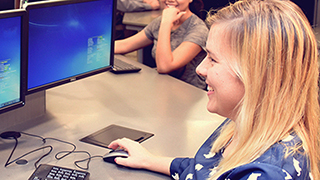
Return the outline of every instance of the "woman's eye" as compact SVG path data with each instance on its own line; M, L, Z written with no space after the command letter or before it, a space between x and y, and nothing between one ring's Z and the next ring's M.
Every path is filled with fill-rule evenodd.
M217 63L218 62L214 59L210 57L208 57L211 62Z

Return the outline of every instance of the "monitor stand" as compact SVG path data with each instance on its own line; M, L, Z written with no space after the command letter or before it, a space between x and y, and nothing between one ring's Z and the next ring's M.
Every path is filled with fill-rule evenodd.
M35 119L38 117L45 115L46 111L46 105L45 100L46 96L45 91L41 91L36 93L28 95L27 95L25 100L25 104L23 107L7 112L3 114L0 114L0 132L6 130L11 130L7 128L9 128L16 125Z

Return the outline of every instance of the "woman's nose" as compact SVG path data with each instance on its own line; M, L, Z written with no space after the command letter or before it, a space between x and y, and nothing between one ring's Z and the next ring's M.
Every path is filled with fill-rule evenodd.
M201 76L206 77L207 73L206 60L208 58L204 58L206 59L202 59L204 60L198 65L196 69L196 73Z

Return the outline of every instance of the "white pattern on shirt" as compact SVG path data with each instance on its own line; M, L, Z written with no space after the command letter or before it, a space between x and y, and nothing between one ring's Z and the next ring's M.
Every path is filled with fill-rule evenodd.
M297 161L294 157L293 159L293 163L294 167L298 174L296 175L298 176L302 175L301 174L302 169L301 168L299 165L300 164L299 161Z
M293 178L291 176L286 170L282 169L282 170L286 175L285 180L289 180Z
M207 159L214 157L216 153L209 152L208 154L204 154L203 156Z
M179 180L179 174L178 173L174 173L176 174L172 175L172 178L176 180Z
M261 177L261 173L252 173L247 180L257 180L260 175Z
M191 173L187 175L185 180L190 180L188 179L192 180L193 178L193 173L192 175Z
M200 171L203 167L204 166L200 164L196 164L195 169L195 170Z

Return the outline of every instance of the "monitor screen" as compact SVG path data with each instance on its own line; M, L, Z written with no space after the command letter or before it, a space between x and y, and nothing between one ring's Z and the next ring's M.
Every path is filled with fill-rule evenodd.
M25 81L25 70L21 68L23 68L26 61L26 51L27 47L25 34L24 21L26 17L26 12L22 10L11 10L9 11L1 11L0 14L0 114L15 108L20 107L24 105L24 101Z
M113 15L115 4L113 0L61 0L59 1L44 1L27 4L26 9L28 13L29 20L28 45L28 77L27 84L28 94L53 87L95 74L109 70L113 64L113 52L114 40L113 36L114 20Z

